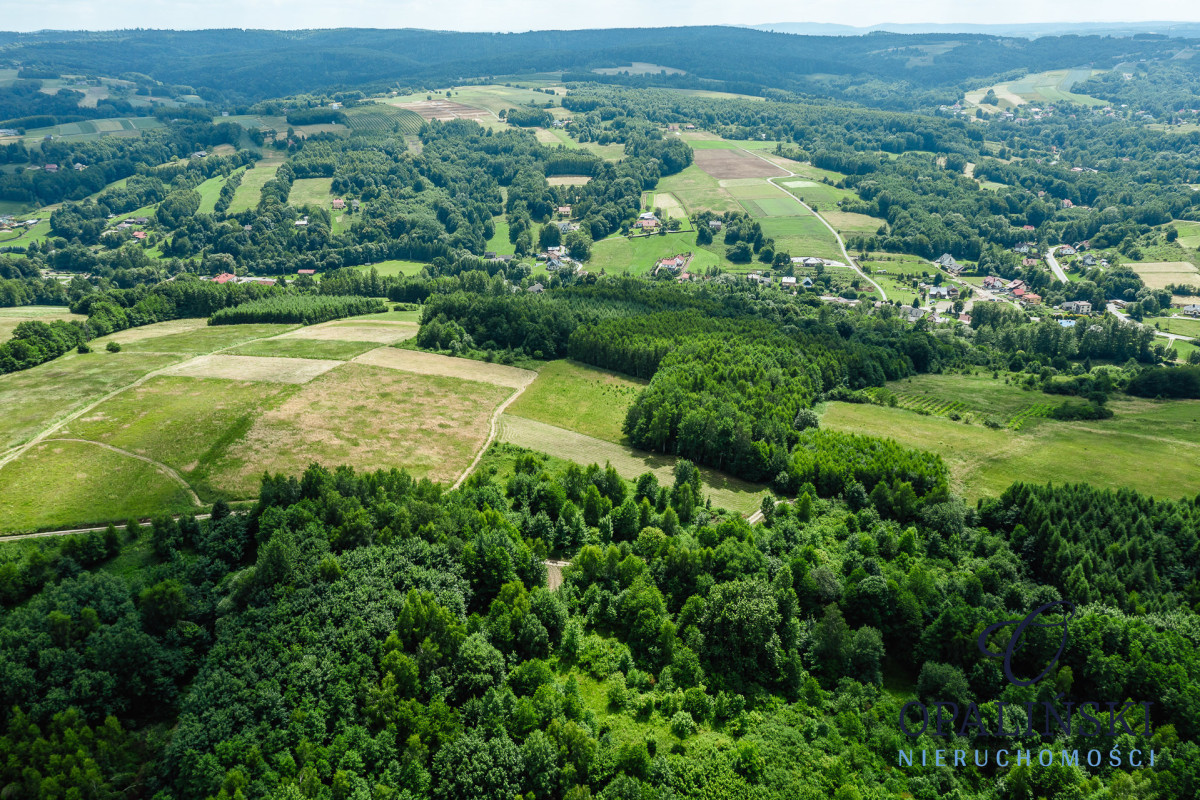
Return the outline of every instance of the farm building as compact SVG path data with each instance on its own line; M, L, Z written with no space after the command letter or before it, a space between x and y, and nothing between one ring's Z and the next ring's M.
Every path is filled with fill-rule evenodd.
M955 260L950 254L946 253L939 257L935 262L937 265L945 268L955 267L957 263Z
M236 280L236 276L231 273L222 273L213 278L214 283L223 284Z
M297 272L298 275L314 275L317 271L313 269L298 269Z
M986 276L983 281L983 287L986 289L999 289L1003 287L1004 281L1000 278L996 276Z
M144 231L137 230L132 233L133 238L139 240L145 240L147 235Z
M708 223L709 228L715 230L721 230L723 226L723 222L720 220L710 220Z
M566 217L570 217L572 213L572 209L570 205L565 205L557 208L557 213L562 216Z
M1182 306L1182 313L1189 316L1196 317L1200 317L1200 305L1194 304Z
M786 288L794 288L797 284L797 279L792 276L786 276L781 278L781 285Z

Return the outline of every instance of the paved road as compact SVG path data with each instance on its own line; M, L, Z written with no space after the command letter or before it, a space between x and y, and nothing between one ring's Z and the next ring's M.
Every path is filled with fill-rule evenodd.
M832 234L838 243L847 264L878 291L881 300L886 301L888 296L882 286L874 280L861 269L849 254L843 239L836 229L822 216L800 198L786 188L777 184L768 178L768 183L786 194L798 202L818 219ZM739 147L741 151L765 161L773 166L786 172L788 177L796 177L797 174L756 152Z
M1054 275L1063 283L1068 283L1068 278L1056 259L1054 254L1058 246L1049 248L1045 255L1046 261Z

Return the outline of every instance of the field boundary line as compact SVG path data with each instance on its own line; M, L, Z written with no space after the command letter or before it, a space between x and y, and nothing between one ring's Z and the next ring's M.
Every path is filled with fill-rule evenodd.
M159 471L183 487L188 493L194 505L200 507L204 505L191 485L177 472L166 464L154 460L142 455L102 442L78 438L47 438L42 440L42 443L55 442L73 442L93 445L127 456L140 460L153 466Z
M514 402L538 377L538 373L532 373L532 377L527 380L525 384L519 387L494 410L489 422L489 435L475 456L471 463L451 487L451 491L458 489L462 483L466 480L479 464L484 454L495 440L499 432L500 422L500 417L510 404Z
M764 178L768 184L783 192L801 205L818 219L834 236L849 266L864 279L878 290L881 301L887 301L887 296L883 287L863 271L849 254L842 237L824 217L787 188L774 182L777 178ZM778 176L779 178L802 177L789 169L770 160L760 154L739 146L739 150L787 172L787 176Z

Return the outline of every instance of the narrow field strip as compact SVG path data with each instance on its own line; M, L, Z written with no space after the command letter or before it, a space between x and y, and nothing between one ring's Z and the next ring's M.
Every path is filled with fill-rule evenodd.
M392 348L380 348L356 357L353 362L425 375L433 375L463 379L509 387L514 389L521 388L536 377L536 372L508 366L417 351Z
M345 362L335 360L210 354L201 356L163 370L161 374L189 377L299 384L306 383Z
M306 326L274 338L282 339L338 340L390 344L417 336L418 327L410 324L369 323L345 324L324 323L319 325Z

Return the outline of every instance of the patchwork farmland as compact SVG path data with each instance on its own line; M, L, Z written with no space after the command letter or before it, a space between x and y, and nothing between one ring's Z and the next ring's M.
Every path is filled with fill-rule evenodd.
M206 326L203 320L181 320L127 330L101 340L93 354L72 354L28 370L0 376L0 399L8 411L0 423L0 532L111 522L154 513L199 511L216 501L254 499L263 470L298 475L309 463L352 464L361 469L404 468L416 477L451 484L471 463L489 439L496 409L535 376L530 371L389 347L416 334L412 313L386 313L302 328L289 325ZM106 352L107 341L122 343L121 353Z

